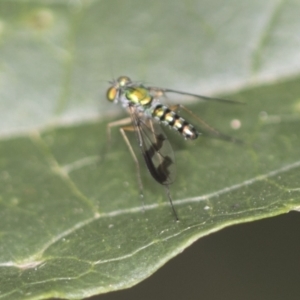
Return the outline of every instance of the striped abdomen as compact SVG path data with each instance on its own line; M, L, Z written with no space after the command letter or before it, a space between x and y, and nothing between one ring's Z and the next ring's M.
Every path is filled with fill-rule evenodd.
M192 140L197 138L198 137L198 133L193 125L192 125L185 120L181 117L178 114L167 107L159 104L153 109L152 116L159 121L166 125L170 126L180 133L185 139L190 139Z

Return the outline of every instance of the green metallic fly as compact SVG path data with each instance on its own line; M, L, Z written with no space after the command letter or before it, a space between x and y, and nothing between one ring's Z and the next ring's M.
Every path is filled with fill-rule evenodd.
M129 77L125 76L121 76L116 80L112 81L107 91L107 97L108 101L121 104L128 112L130 117L107 124L107 131L108 137L110 141L110 128L116 126L120 126L120 131L125 141L136 164L138 181L141 195L143 195L143 185L141 180L139 163L127 136L125 131L135 131L140 149L147 167L151 175L157 182L165 187L166 193L176 220L177 222L179 219L173 204L170 192L169 187L174 181L176 176L176 171L174 155L171 145L161 127L161 124L170 127L179 133L185 140L194 140L201 134L193 125L183 118L177 112L178 108L183 109L199 121L207 131L218 137L229 141L238 142L240 141L223 134L211 127L190 111L181 105L170 106L166 106L161 103L162 97L169 93L173 93L190 96L206 100L211 100L232 103L240 103L234 101L203 96L179 91L171 89L144 86L143 84L131 81Z

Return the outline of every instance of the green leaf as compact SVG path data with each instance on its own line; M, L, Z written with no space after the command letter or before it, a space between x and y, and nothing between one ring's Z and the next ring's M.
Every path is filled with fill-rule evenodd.
M40 299L54 297L76 299L132 286L144 279L200 237L230 225L259 219L300 209L299 166L300 76L299 3L274 1L228 2L210 1L155 1L145 4L141 1L4 1L0 2L0 104L1 108L0 129L0 299ZM225 98L242 101L247 105L232 105L216 103L195 103L187 106L216 129L245 141L244 146L202 136L192 144L165 128L174 148L177 165L177 179L170 189L181 222L175 222L164 188L154 182L145 166L141 165L145 196L142 203L139 194L134 162L117 128L113 129L111 147L104 157L102 150L107 148L106 124L126 115L113 116L118 109L105 101L105 93L110 79L125 74L131 76L133 80L142 80L148 84L208 95L227 91ZM138 155L139 150L133 134L130 139Z

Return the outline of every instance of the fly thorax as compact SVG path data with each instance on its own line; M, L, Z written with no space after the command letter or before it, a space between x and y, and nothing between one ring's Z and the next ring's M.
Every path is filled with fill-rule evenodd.
M151 103L153 99L148 90L143 87L127 87L125 91L125 95L126 99L130 102L131 105L138 106L143 106L148 107Z

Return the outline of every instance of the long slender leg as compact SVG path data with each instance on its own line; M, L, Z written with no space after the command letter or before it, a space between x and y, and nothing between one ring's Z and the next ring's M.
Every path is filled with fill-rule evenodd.
M128 118L121 119L107 124L107 145L108 149L107 149L108 151L111 145L111 128L113 127L122 126L126 125L131 124L131 119L130 117L126 117Z
M168 198L173 212L176 222L180 221L179 220L178 216L175 209L173 205L173 201L170 193L169 185L164 185L164 186L166 193L166 194Z
M121 134L127 146L136 165L136 169L139 188L140 192L140 196L143 198L144 197L143 192L143 185L141 180L141 176L139 163L128 138L125 132L126 131L134 131L134 128L131 126L124 126L119 128ZM115 121L108 124L107 125L107 141L108 146L107 147L106 152L108 152L111 146L111 128L119 126L131 124L132 121L130 117Z
M106 131L107 138L106 136L107 141L106 144L102 146L101 153L102 161L104 161L106 156L109 151L111 147L111 128L124 125L127 125L131 123L131 119L129 118L125 118L107 124Z
M140 191L140 195L142 198L144 197L143 192L143 186L141 178L140 167L139 162L135 154L128 138L125 132L126 131L134 131L134 128L131 126L125 126L127 127L122 127L120 128L120 132L126 144L136 165L136 168L138 183Z

